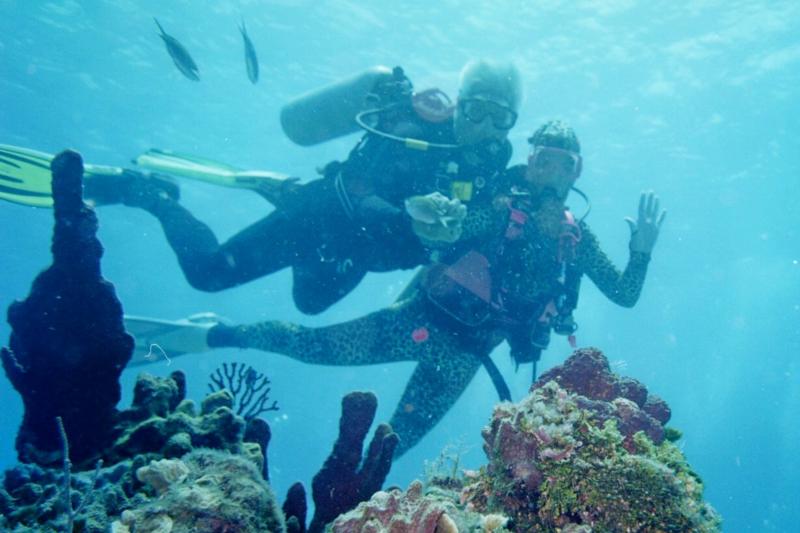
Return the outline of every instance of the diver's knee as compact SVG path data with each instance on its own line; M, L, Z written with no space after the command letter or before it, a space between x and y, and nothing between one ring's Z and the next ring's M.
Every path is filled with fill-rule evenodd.
M294 301L298 310L307 315L317 315L327 310L332 304L332 302L327 302L321 301L317 298L313 297L313 295L300 295L296 293L294 295Z
M184 273L185 277L190 286L195 289L204 292L215 293L223 290L227 287L216 277L207 273L209 272L201 272L193 270L186 270L185 268Z

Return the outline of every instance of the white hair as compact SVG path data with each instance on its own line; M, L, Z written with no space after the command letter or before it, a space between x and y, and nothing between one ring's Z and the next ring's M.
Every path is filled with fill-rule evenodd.
M522 85L520 71L512 63L500 63L483 60L472 60L465 65L460 74L459 91L459 98L466 98L479 95L497 98L504 100L517 112L522 100Z

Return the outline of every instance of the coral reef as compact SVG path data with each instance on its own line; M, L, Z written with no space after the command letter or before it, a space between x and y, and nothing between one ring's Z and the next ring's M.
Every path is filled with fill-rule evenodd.
M259 418L253 418L246 421L246 425L244 438L244 442L258 444L261 450L262 474L265 480L269 482L269 472L267 452L268 446L271 439L271 430L269 425L266 420Z
M271 431L267 422L258 416L271 411L278 411L277 400L269 404L269 395L271 391L271 382L268 377L257 371L251 366L234 362L230 366L226 362L210 376L209 390L214 394L224 390L231 394L232 402L232 408L236 414L243 417L246 422L245 441L259 444L262 451L262 459L263 463L262 474L265 480L269 480L268 460L266 453L271 436Z
M244 440L246 421L232 412L232 398L226 390L207 395L198 413L193 402L183 398L185 381L182 373L176 372L167 379L141 374L137 380L132 407L120 413L116 440L103 454L109 466L98 471L73 473L70 481L73 502L87 502L75 517L75 530L93 533L107 532L115 519L114 531L195 531L220 533L227 531L288 531L298 533L306 531L306 494L299 482L290 488L283 508L286 524L261 473L263 452L258 444ZM377 428L361 466L364 439L375 415L376 399L372 393L354 392L343 398L340 434L331 454L313 482L316 510L309 531L320 531L340 513L351 509L380 489L390 468L392 455L397 438L384 423ZM22 532L30 528L63 529L67 510L64 504L63 489L65 477L62 469L20 465L5 472L0 489L0 530ZM261 529L251 529L253 523L262 523ZM262 519L267 508L269 520Z
M138 377L131 407L119 413L113 432L117 437L101 455L108 467L100 469L95 483L92 472L73 472L70 481L73 501L87 502L75 519L75 529L88 532L107 532L112 519L127 510L147 508L148 502L191 478L191 464L185 461L189 454L205 452L211 447L219 452L213 459L228 464L228 457L238 457L262 471L265 452L258 443L244 441L246 421L232 412L232 397L225 391L207 395L198 411L193 401L185 399L185 378L180 371L167 378L157 378L144 373ZM62 529L68 511L63 502L64 473L61 468L51 469L30 465L20 465L5 472L0 494L0 530L24 531L28 528Z
M235 365L212 377L212 391L198 407L186 397L186 377L179 371L164 379L143 374L137 378L131 408L119 412L116 407L120 397L119 376L132 355L133 340L124 330L121 306L111 285L99 275L102 247L96 237L97 219L81 198L83 166L79 154L69 151L59 154L52 163L55 227L53 239L53 265L36 278L29 299L11 305L8 317L13 329L9 349L2 349L3 367L25 403L25 416L17 438L18 457L23 463L5 472L0 483L0 531L62 530L95 533L112 531L234 532L287 530L283 517L269 488L266 451L271 435L268 423L256 415L277 409L277 403L269 404L269 379L249 367ZM345 397L339 436L332 453L312 483L316 509L310 530L319 531L340 512L350 509L379 490L388 472L397 437L386 424L378 427L361 467L363 441L374 418L377 400L371 393L353 393ZM285 506L291 532L305 532L306 502L303 486L295 483L289 493Z
M5 472L0 489L0 530L12 532L45 531L67 531L68 512L64 507L64 478L61 470L41 467L35 464L21 464ZM141 484L134 476L136 468L145 464L139 461L126 461L110 467L101 469L96 477L93 472L77 472L70 475L70 489L73 502L86 502L81 512L74 519L74 530L90 533L106 533L111 525L108 516L118 515L123 511L146 502L146 496L140 492Z
M62 463L60 436L55 417L61 417L71 444L72 458L77 463L90 462L108 446L113 437L112 430L121 393L118 378L132 355L133 338L125 332L122 320L122 307L111 284L102 278L99 264L103 249L96 235L98 225L95 213L82 202L83 164L79 153L66 151L56 156L51 164L55 223L52 244L53 264L36 277L27 300L14 302L8 309L8 320L12 327L9 349L2 349L2 363L8 378L23 398L24 417L16 439L16 449L20 460L44 465Z
M426 489L417 481L404 491L379 492L353 510L338 517L332 524L333 532L401 533L405 532L440 533L447 531L531 531L554 532L681 531L710 532L721 531L719 515L702 499L703 485L677 447L664 437L666 431L661 424L669 419L669 408L640 383L611 373L604 355L596 349L578 350L561 366L552 370L534 385L529 396L517 404L501 403L495 409L490 425L482 431L489 463L478 471L465 471L461 476L451 468L459 463L448 450L430 470Z
M480 512L500 512L510 517L515 531L558 531L568 527L588 526L593 531L719 531L721 522L714 510L702 500L702 482L690 468L677 447L663 439L664 430L656 419L639 409L639 405L647 405L648 391L640 384L611 375L606 358L597 350L578 350L564 365L545 374L534 386L530 395L518 404L501 404L496 407L490 425L484 429L484 449L491 462L463 492L464 503ZM583 396L560 386L555 377L572 389L593 396ZM637 401L616 394L634 395Z

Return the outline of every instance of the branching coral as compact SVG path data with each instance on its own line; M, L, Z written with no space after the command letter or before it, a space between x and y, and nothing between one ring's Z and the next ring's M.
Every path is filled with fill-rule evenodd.
M223 363L222 367L216 369L215 373L210 376L211 381L208 385L212 393L225 389L232 395L235 413L249 421L266 412L278 410L277 400L268 405L271 390L269 378L256 370L251 366L246 366L242 363L233 362L229 367L228 363Z

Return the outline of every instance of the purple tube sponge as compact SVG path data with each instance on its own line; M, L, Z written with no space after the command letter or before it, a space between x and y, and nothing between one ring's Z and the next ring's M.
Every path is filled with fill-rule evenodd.
M98 225L95 212L82 201L83 164L79 153L64 150L51 163L55 222L52 244L53 264L36 277L27 300L14 302L8 309L8 318L12 331L8 349L2 349L2 363L8 377L24 401L24 417L16 439L16 448L20 461L46 465L61 462L61 445L55 417L62 417L69 442L73 461L79 468L91 463L112 440L117 404L120 399L119 377L131 357L134 341L124 330L121 304L117 298L112 284L102 278L100 264L103 249L96 235Z
M390 469L394 452L399 440L388 424L379 424L369 445L366 456L362 458L363 444L374 418L377 407L377 399L374 394L367 392L351 392L343 398L338 438L330 455L319 472L315 476L312 483L312 492L315 504L315 512L308 530L312 533L320 532L339 515L356 507L360 502L368 500L375 492L379 491Z

